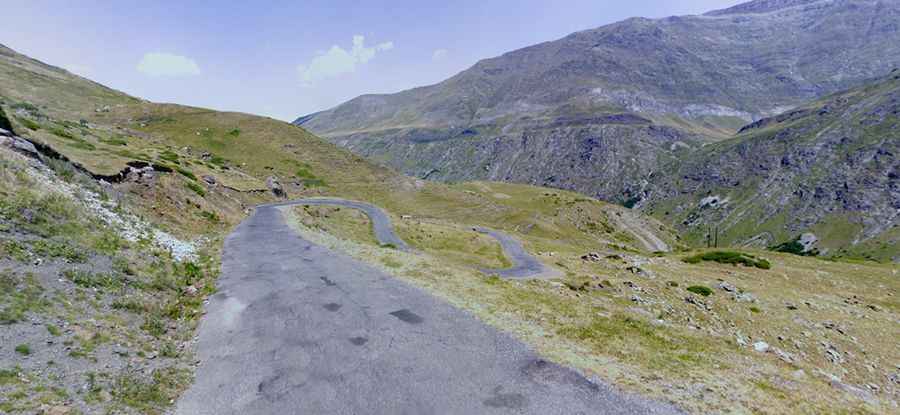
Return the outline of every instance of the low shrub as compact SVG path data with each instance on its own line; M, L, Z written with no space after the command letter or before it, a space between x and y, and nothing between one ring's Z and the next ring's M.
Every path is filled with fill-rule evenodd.
M64 276L75 284L85 288L118 288L124 283L117 275L109 273L95 273L87 271L75 269L71 269L63 272Z
M706 297L706 296L710 296L713 292L711 288L704 286L699 285L695 285L693 286L687 287L687 291Z
M788 253L796 255L805 256L816 256L820 253L817 249L813 249L809 251L804 251L804 245L800 243L799 238L777 245L769 247L769 251L770 250L777 252Z
M754 267L762 269L770 269L771 265L767 260L743 253L732 251L711 251L700 254L683 258L682 261L690 264L696 264L702 261L709 261L727 264L738 265L738 264L750 267Z
M20 354L23 355L29 355L31 354L31 350L29 345L25 344L20 344L15 347L15 351Z

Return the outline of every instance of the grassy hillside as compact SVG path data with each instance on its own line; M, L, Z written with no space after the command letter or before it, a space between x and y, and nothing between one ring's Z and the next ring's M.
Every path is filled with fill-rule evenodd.
M699 413L729 409L775 414L786 407L802 412L884 412L897 397L891 364L900 358L887 340L897 337L897 282L889 266L830 263L790 255L747 252L771 262L770 270L681 261L686 254L649 253L644 242L654 235L676 249L683 247L674 233L655 219L574 193L532 186L485 182L442 184L413 179L372 164L297 127L268 118L142 101L4 49L0 50L0 106L17 134L37 144L45 155L40 163L0 145L4 169L0 178L0 269L11 294L0 297L0 311L17 317L0 325L5 347L0 350L0 411L27 413L59 406L84 412L161 413L189 381L192 371L191 340L204 294L212 293L221 238L251 211L252 205L277 199L269 184L276 178L287 197L334 196L367 201L383 207L398 225L398 232L418 250L409 254L375 244L366 218L355 212L325 207L290 210L295 227L311 240L348 252L475 313L485 321L510 332L557 361ZM504 230L561 275L551 280L506 282L477 270L507 264L496 243L471 229L478 225ZM46 207L20 195L28 189L39 194L64 194L65 204L49 197ZM762 339L772 344L770 352L755 352L749 344ZM63 247L70 245L90 253L85 262ZM193 257L177 257L178 247L193 246ZM24 272L38 261L41 265L34 279ZM703 296L694 285L714 290L710 297ZM730 291L718 286L723 281L735 286ZM832 362L832 347L843 359ZM28 354L16 350L21 343L29 347ZM125 226L111 218L127 218Z

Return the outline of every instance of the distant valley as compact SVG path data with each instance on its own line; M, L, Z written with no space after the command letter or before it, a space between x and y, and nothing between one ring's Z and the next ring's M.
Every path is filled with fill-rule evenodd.
M447 181L485 179L534 184L572 190L642 210L663 204L653 197L678 193L685 203L698 205L708 194L675 185L679 177L660 178L695 166L692 175L715 174L695 168L725 156L703 147L730 138L747 125L815 104L824 96L864 85L875 85L900 64L900 2L861 0L758 0L703 15L651 19L635 18L487 59L441 83L388 95L364 95L332 109L299 118L294 123L368 158L414 176ZM802 217L763 237L736 224L747 219L722 215L684 223L661 209L650 209L658 217L695 235L719 225L728 244L778 244L818 228L828 247L846 249L848 254L890 260L874 241L897 243L885 232L896 232L898 200L895 192L884 195L866 195L856 204L808 204ZM886 128L877 133L885 140L878 165L871 166L859 180L895 184L897 130ZM826 222L847 221L847 229L868 228L852 237L834 238ZM855 215L880 211L888 226L866 227ZM882 105L888 111L880 124L890 127L896 118L897 103L889 100ZM801 148L800 144L786 138L777 150L787 157ZM769 204L763 194L746 200L757 209ZM790 186L769 177L769 186ZM805 185L826 188L835 182ZM840 153L855 150L828 147Z

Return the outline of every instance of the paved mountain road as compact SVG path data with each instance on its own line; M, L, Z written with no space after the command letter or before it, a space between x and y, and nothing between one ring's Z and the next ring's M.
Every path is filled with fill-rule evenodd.
M287 226L277 206L261 206L226 239L217 294L211 298L199 330L198 351L200 362L195 383L177 403L177 414L593 414L679 413L675 408L622 393L590 381L575 372L544 361L522 343L414 287L351 258L305 241Z
M505 269L482 269L483 273L496 274L502 278L519 279L530 278L538 276L544 276L546 277L558 275L558 272L546 266L542 262L526 251L520 242L508 234L482 227L475 227L475 231L491 236L499 242L505 254L512 263L512 267Z
M382 209L368 203L336 198L315 198L313 199L303 199L263 205L263 207L277 207L297 205L333 205L351 208L363 211L370 219L376 239L383 245L392 245L398 249L405 251L411 250L406 243L400 237L395 234L390 218Z

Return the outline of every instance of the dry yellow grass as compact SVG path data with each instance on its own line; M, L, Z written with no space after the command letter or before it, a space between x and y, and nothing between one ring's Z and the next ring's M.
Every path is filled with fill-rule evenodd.
M554 281L507 281L490 278L439 250L402 253L346 237L347 231L336 232L333 223L300 218L306 214L295 209L291 222L306 238L347 253L425 289L455 305L470 310L490 324L510 332L553 359L640 393L674 402L693 413L891 413L898 396L896 363L900 358L895 342L900 336L897 270L889 266L844 264L782 254L754 252L772 261L771 270L705 263L690 265L681 260L687 253L650 256L631 252L611 253L597 261L583 261L581 249L557 240L555 256L542 258L565 270L566 276ZM706 298L688 291L687 286L709 286L713 294ZM762 340L770 346L766 352L754 351L753 344Z

